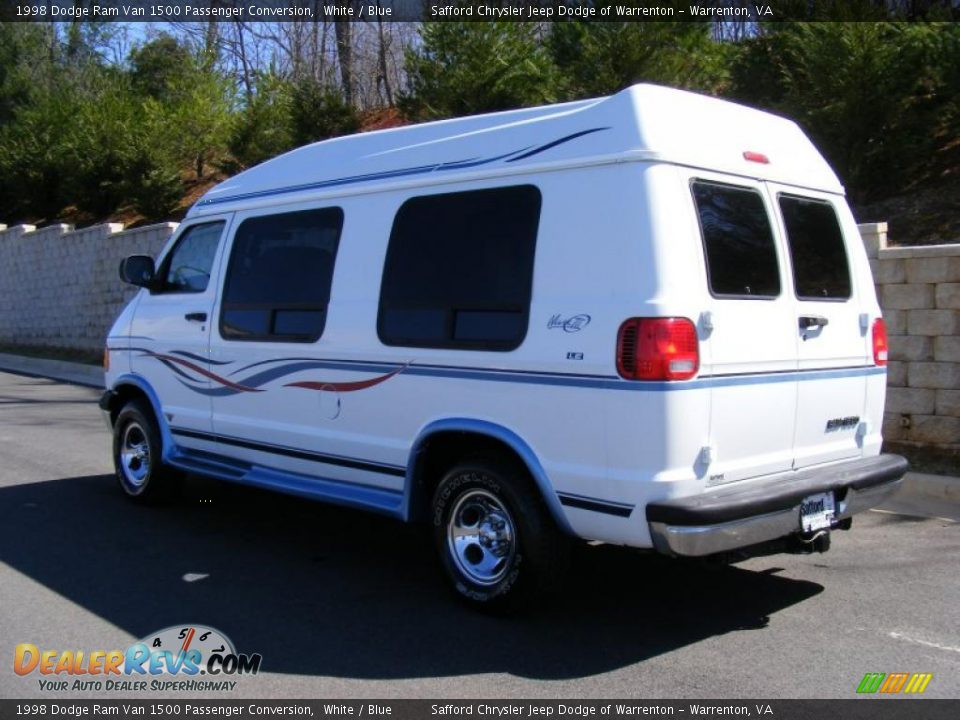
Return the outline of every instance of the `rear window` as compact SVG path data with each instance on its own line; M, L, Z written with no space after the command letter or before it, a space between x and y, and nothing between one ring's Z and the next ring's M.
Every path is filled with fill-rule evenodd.
M780 294L781 288L777 257L771 226L761 194L750 188L698 181L691 185L697 209L707 265L709 287L713 295L720 297L764 299L776 297Z
M798 298L802 300L844 300L851 298L851 280L843 236L835 210L829 202L790 195L780 195L779 203L784 222L792 265L795 290Z
M411 198L400 207L395 218L384 267L378 324L379 337L386 345L503 350L515 349L526 335L531 295L534 258L541 203L540 191L534 186L526 185Z
M220 327L222 336L229 340L314 341L321 336L325 323L335 260L344 216L340 208L321 209L256 217L245 220L237 229L229 264L223 300Z

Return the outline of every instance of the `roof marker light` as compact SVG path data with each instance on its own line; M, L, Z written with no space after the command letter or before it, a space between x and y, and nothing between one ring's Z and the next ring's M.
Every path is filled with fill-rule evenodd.
M769 158L765 155L761 153L750 151L744 151L743 154L744 159L751 162L755 162L763 164L769 164L770 162Z

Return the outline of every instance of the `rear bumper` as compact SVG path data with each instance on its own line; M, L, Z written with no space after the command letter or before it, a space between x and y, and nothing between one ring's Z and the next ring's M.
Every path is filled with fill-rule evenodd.
M875 506L896 492L909 465L901 456L887 454L798 472L790 476L717 488L699 495L649 504L645 509L655 549L667 555L698 557L744 548L800 533L800 504L804 498L817 493L833 491L836 502L835 526L855 514Z

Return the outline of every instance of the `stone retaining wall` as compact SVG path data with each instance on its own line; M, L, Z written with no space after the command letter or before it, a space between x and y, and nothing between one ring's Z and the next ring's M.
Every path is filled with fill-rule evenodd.
M98 353L102 351L106 334L114 319L135 292L135 288L123 284L118 277L119 261L128 255L138 253L156 255L176 227L177 223L163 223L124 231L121 224L109 223L76 230L71 225L52 225L38 230L28 224L11 227L0 225L0 344L10 349L18 346Z
M889 247L887 243L887 223L873 223L860 226L872 267L879 300L886 320L890 347L890 358L883 434L886 441L960 449L960 244L914 247Z

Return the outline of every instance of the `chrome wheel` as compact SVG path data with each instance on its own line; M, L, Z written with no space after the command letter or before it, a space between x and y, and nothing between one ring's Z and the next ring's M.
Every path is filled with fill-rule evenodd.
M457 501L449 517L447 528L448 547L451 556L459 570L474 583L481 585L495 585L506 575L516 551L516 533L513 519L501 501L487 490L475 489L464 493Z
M134 489L138 489L144 485L150 472L150 449L146 434L140 424L136 422L130 422L124 430L120 450L120 463L124 480Z

